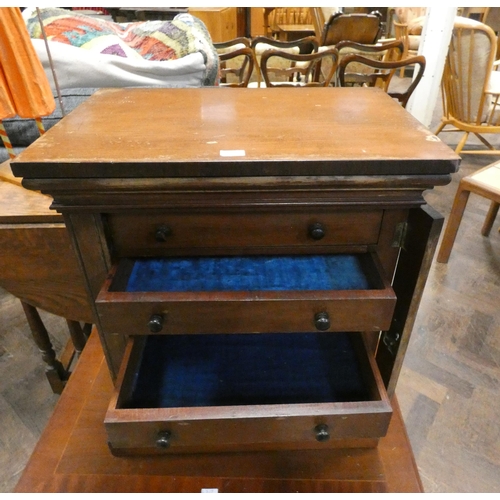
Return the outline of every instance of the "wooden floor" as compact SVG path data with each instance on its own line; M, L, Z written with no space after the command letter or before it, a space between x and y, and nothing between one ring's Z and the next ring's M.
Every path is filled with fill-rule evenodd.
M427 492L500 492L500 306L500 217L489 238L482 237L479 232L488 207L488 201L472 194L449 263L445 265L434 263L421 305L398 387L397 393L424 487ZM0 492L11 492L59 397L52 394L44 375L44 366L30 336L20 303L0 288L0 430ZM470 156L465 155L460 172L454 175L452 184L438 188L426 195L427 201L447 218L459 178L500 158ZM65 321L44 313L44 317L59 353L68 338ZM450 144L456 144L455 134L441 137Z

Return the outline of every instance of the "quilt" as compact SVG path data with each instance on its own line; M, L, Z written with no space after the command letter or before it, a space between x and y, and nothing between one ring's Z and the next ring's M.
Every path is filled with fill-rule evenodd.
M52 57L56 63L57 80L62 79L61 88L76 87L137 86L151 85L174 86L218 85L218 57L208 32L202 21L188 14L180 14L171 21L148 21L122 24L100 19L59 8L41 8L40 12ZM26 9L23 14L30 37L45 67L49 63L36 9ZM76 72L83 81L77 83ZM49 81L54 81L47 70Z

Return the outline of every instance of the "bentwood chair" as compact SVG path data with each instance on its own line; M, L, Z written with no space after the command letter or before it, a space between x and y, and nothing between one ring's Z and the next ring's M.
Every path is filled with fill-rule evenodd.
M247 87L254 69L254 54L250 46L250 40L244 37L240 37L225 42L213 43L219 55L220 81L220 86L233 87Z
M310 54L295 54L277 50L268 50L263 53L261 59L261 70L266 87L307 86L325 87L329 86L336 72L338 61L338 51L334 47L327 50ZM317 69L325 59L329 61L329 71L321 81L316 76L322 73ZM273 81L271 74L276 72L287 77L287 81Z
M474 193L491 200L491 204L482 228L481 233L484 237L489 235L500 206L500 162L496 162L473 173L461 179L454 200L446 228L437 258L437 261L441 263L447 263L455 240L470 193Z
M421 79L425 70L426 61L424 56L417 56L404 59L397 61L379 61L357 54L352 54L341 59L338 70L338 75L340 86L349 86L380 87L392 97L398 100L403 107L406 107L408 100ZM418 69L416 76L405 90L390 90L389 86L392 78L396 70L412 65L417 65ZM347 73L347 67L354 64L358 66L364 66L373 70L370 72L362 70L358 73ZM349 74L350 82L346 81L346 74Z
M260 87L263 77L261 66L261 58L264 52L271 50L283 52L296 55L303 54L311 54L317 52L318 48L318 42L316 36L310 36L291 41L282 41L267 37L260 36L252 39L251 47L254 53L254 61L257 69L258 81L255 85ZM301 71L300 66L307 66L308 62L294 61L292 66L297 68L295 72L290 72L290 60L276 60L277 64L272 72L279 78L279 75L283 75L291 81L293 78L293 74ZM271 66L268 64L267 68L268 74L271 72ZM254 85L253 81L250 86Z
M482 134L500 134L500 114L497 105L500 94L500 72L493 70L498 62L495 62L497 42L497 37L490 27L480 22L468 18L456 17L444 69L442 80L443 110L443 117L435 135L444 132L464 132L455 150L456 154L500 154L500 149L494 147ZM471 133L475 135L487 149L478 149L464 148Z

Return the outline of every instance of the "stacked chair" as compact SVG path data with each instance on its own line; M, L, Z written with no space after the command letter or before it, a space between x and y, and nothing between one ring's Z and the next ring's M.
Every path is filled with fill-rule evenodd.
M240 37L226 42L213 43L219 55L220 81L220 86L237 87L247 87L253 72L255 59L253 51L250 47L250 40L244 37Z
M269 87L284 86L328 86L333 78L338 64L338 51L333 47L326 51L318 52L318 43L316 37L310 36L293 41L285 42L263 37L258 37L251 41L257 63L257 67L259 72L257 85ZM319 68L324 61L328 62L329 69L325 78L319 81Z
M426 61L423 55L401 59L402 52L399 51L400 56L395 60L390 54L387 59L381 59L371 58L359 53L352 53L341 58L338 69L338 78L339 86L353 86L376 87L382 88L386 92L392 97L398 100L403 107L406 107L408 101L424 74ZM389 86L396 70L403 70L407 67L416 65L418 69L416 75L408 86L404 89L391 90ZM369 53L370 52L384 51L388 54L398 53L393 48L401 49L401 41L396 41L372 46L359 47L359 49ZM349 72L349 67L356 67L355 72Z
M267 36L260 36L253 39L239 38L215 46L220 55L220 68L221 86L254 87L352 86L380 87L405 106L411 94L422 78L425 67L424 56L405 57L406 48L402 40L379 40L383 30L382 15L378 12L346 14L335 11L338 9L310 8L310 19L312 19L316 35L289 41L277 40L271 29ZM391 79L397 71L410 65L416 65L418 69L416 76L404 91L390 90ZM266 8L268 13L274 9Z

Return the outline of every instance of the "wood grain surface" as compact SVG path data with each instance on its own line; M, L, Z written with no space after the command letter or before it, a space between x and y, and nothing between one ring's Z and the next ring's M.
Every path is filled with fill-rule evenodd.
M62 222L62 216L50 208L52 198L47 195L25 189L21 185L22 179L14 176L11 170L10 164L10 160L0 164L0 223L15 224L21 223L38 222L50 223L53 222Z
M178 176L182 177L272 175L321 175L448 174L458 169L459 157L380 89L346 88L313 88L231 89L211 88L189 89L101 89L65 118L64 125L54 127L11 162L16 175L35 177L149 177Z
M50 209L52 198L38 192L29 190L8 179L19 180L11 174L9 162L4 162L0 167L0 241L2 261L0 268L0 285L18 298L46 311L76 321L93 322L82 275L64 223L62 215Z

